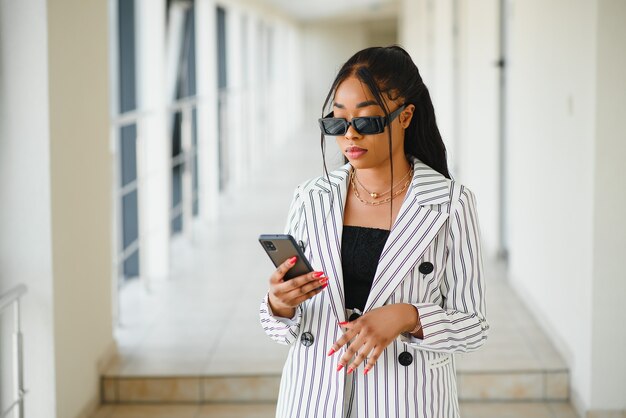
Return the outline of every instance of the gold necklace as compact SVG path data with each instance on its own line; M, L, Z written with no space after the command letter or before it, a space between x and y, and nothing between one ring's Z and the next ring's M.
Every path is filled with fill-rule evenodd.
M409 169L407 172L398 182L398 183L388 190L382 193L378 193L369 191L360 181L356 173L356 168L354 171L354 176L357 182L365 192L369 194L372 198L376 199L389 193L390 192L402 182L413 171L413 167L411 165Z
M358 200L364 204L372 206L376 206L388 203L392 201L397 196L405 191L411 182L411 178L408 179L400 189L396 191L390 196L380 201L369 201L362 199L357 189L355 181L355 174L354 176L355 171L353 170L350 174L350 181L353 187L353 191Z

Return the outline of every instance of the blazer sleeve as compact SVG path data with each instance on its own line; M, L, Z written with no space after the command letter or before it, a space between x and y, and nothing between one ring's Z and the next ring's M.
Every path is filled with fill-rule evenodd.
M438 352L467 352L477 350L487 339L489 327L486 317L485 290L479 226L474 195L467 187L461 186L458 202L452 205L451 214L449 218L447 259L444 275L440 285L442 300L441 305L430 303L419 303L413 304L418 310L424 336L423 340L407 335L400 335L402 340L415 348Z
M265 294L260 306L260 322L263 329L268 336L280 344L289 345L296 341L298 337L303 313L303 309L302 305L298 306L293 318L284 318L275 316L271 310L268 301L269 292ZM295 191L289 210L285 229L285 233L293 236L297 241L301 239L305 224L304 208L301 196L301 189L299 186Z

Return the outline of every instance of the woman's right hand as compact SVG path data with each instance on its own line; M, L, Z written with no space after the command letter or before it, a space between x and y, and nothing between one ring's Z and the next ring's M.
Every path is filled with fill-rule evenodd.
M269 279L270 286L268 300L272 313L276 316L287 318L292 318L295 313L295 309L299 304L321 292L324 288L328 286L328 279L323 272L311 272L288 280L284 280L285 273L295 265L297 258L293 257L280 264Z

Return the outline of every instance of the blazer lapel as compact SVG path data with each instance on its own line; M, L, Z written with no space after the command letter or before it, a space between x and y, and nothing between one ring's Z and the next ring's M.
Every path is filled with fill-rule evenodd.
M346 320L345 309L345 301L341 255L341 243L343 228L343 216L347 190L347 183L351 165L347 164L335 171L329 173L330 184L325 177L320 177L309 190L304 202L305 207L310 248L321 268L328 278L328 288L324 291L330 300L331 307L339 323Z
M410 189L407 193L383 250L365 308L366 311L382 306L401 282L409 271L413 268L446 221L448 217L447 212L440 212L430 205L442 204L449 201L449 191L448 180L442 175L418 160L414 160L414 174Z

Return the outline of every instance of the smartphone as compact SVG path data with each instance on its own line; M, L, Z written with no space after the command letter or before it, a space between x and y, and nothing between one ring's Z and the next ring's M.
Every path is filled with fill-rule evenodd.
M285 281L293 278L314 271L300 247L292 236L287 234L264 234L259 236L259 241L274 264L277 267L289 258L296 256L297 260L296 264L288 271L284 277Z

